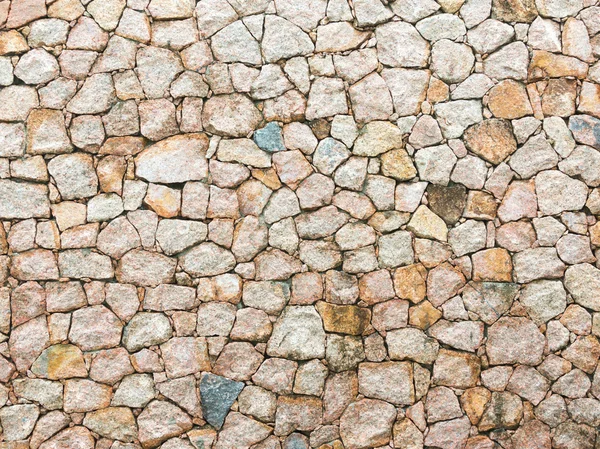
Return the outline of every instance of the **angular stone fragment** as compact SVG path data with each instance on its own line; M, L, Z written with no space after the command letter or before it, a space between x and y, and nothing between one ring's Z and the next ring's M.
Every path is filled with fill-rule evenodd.
M267 62L276 62L281 59L288 59L300 55L305 55L314 51L314 46L309 36L305 33L299 27L288 21L275 15L266 15L265 20L264 33L262 43L262 50Z
M314 358L322 358L325 354L325 335L321 318L313 306L290 306L283 311L274 326L273 332L267 344L267 354L271 356L289 358L293 360L308 360Z
M38 376L54 380L76 377L87 377L87 371L81 350L77 346L60 344L51 346L42 352L31 367L32 372Z
M444 349L440 349L439 354L434 364L433 378L432 379L435 384L456 388L464 389L475 386L480 373L480 361L478 357L472 354Z
M431 211L427 206L421 205L414 213L407 227L411 231L415 233L419 237L436 239L442 241L447 241L447 235L448 231L446 225L442 219Z
M49 109L36 109L29 114L27 121L27 127L28 131L27 138L27 152L33 154L47 154L66 153L72 151L72 147L65 127L65 123L63 115L60 111Z
M161 442L184 433L192 428L192 421L189 416L178 407L169 402L156 400L148 405L138 417L138 422L139 432L138 437L143 447L150 448L159 446Z
M491 326L488 332L488 341L486 347L487 354L491 364L510 364L519 363L525 365L537 365L541 360L545 342L546 341L533 322L525 318L511 317L503 317Z
M224 273L232 269L235 264L235 259L229 251L212 243L203 243L189 250L180 257L182 267L191 274L197 276L212 276Z
M40 449L59 449L71 447L79 447L83 449L94 449L94 438L89 430L82 426L73 426L75 427L70 427L61 431L40 445Z
M116 270L116 276L119 282L136 284L137 285L153 287L163 283L167 283L171 282L175 269L176 261L165 256L147 251L141 250L132 250L123 256L120 260Z
M208 166L205 156L208 145L208 138L203 134L187 134L189 135L176 136L166 139L147 148L136 157L136 175L149 181L168 184L206 179L208 172Z
M308 99L306 114L306 118L310 120L332 116L338 114L346 114L348 110L344 87L342 80L337 78L331 78L319 77L312 84Z
M5 440L9 442L26 439L31 433L40 414L37 406L32 404L19 404L1 408L0 413L0 422L3 428Z
M219 438L213 449L226 449L236 447L249 447L264 440L269 436L273 429L266 425L247 417L241 413L235 412L231 412L226 419L224 426L219 435Z
M437 447L450 447L455 444L461 445L465 443L469 434L470 422L466 417L456 419L433 424L430 431L425 439L425 444Z
M370 398L383 400L395 404L408 405L413 403L414 399L412 375L412 368L409 362L385 362L383 363L360 363L358 372L359 380L359 389L360 393Z
M209 373L202 377L200 384L200 392L202 399L202 409L204 418L213 426L220 430L223 424L231 406L238 396L244 387L243 383L233 381L229 379Z
M369 310L350 305L333 305L321 301L316 304L316 308L320 315L323 321L323 325L326 332L331 332L354 335L361 335L368 325L370 320L370 315Z
M389 355L392 360L403 360L408 359L421 363L430 364L437 358L439 347L437 340L426 336L421 330L413 328L405 328L388 332L386 338Z
M424 70L413 70L397 68L390 69L386 68L381 73L391 93L395 111L401 116L407 116L420 113L421 105L425 99L430 78L429 72Z
M207 345L205 339L201 338L187 337L175 337L161 345L161 352L165 365L165 371L168 377L172 378L181 377L199 372L210 368L210 364L208 358Z
M217 134L233 137L244 137L256 128L263 116L260 112L247 97L240 94L233 94L214 96L205 103L203 110L202 121L207 131Z
M508 122L496 119L491 119L485 121L470 128L465 132L465 143L469 149L486 160L494 164L498 164L517 150L517 145L510 126Z
M597 297L593 292L597 289L600 281L600 270L587 263L574 265L568 268L565 273L565 286L578 304L596 311L600 310L600 303Z
M396 411L392 405L383 401L370 399L363 399L349 405L346 409L340 420L340 434L345 447L349 449L365 449L385 445L390 441L391 437L392 425L396 417Z
M23 219L35 217L49 217L50 212L47 187L39 184L19 183L9 180L0 180L0 217L4 219Z
M35 249L14 255L12 259L12 265L10 268L11 275L20 280L26 281L33 280L49 280L58 279L58 268L54 254L50 250Z
M392 67L425 67L430 51L429 45L411 24L400 22L391 22L376 27L376 33L378 52L378 56L381 62Z
M286 435L295 430L306 431L314 430L322 421L322 402L320 399L308 396L280 396L277 403L277 410L275 419L276 423L274 431L276 435Z
M356 30L349 22L332 22L325 25L322 25L317 28L316 52L341 52L357 48L368 37L367 33Z
M546 322L563 312L566 307L566 293L561 281L539 280L526 285L521 292L520 301L527 310L530 316L534 321L538 325Z
M131 352L137 351L143 348L162 343L168 340L172 335L172 329L169 320L165 315L158 313L140 312L132 318L123 331L123 345Z
M484 65L483 69L485 74L492 78L501 79L511 78L518 80L523 80L527 78L527 74L529 59L529 54L526 45L521 42L514 42L501 48L487 57L484 61Z
M73 313L72 320L72 324L69 333L69 339L75 344L85 351L95 350L117 346L121 339L122 324L115 314L105 307L101 305L97 305L77 310Z

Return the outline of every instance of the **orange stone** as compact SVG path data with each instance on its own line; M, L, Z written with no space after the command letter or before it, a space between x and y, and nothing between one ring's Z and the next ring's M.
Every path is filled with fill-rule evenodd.
M429 301L423 301L416 306L410 308L409 313L409 325L425 330L437 322L442 316L442 312L434 307Z
M424 299L426 294L426 288L427 270L422 264L414 264L404 267L397 268L394 274L394 288L398 297L409 300L414 303L418 303Z
M353 335L361 335L370 323L371 313L369 309L364 308L352 305L334 305L320 300L316 305L317 310L322 318L325 331Z
M533 114L533 112L525 86L523 84L513 80L504 80L495 86L489 91L488 106L491 112L498 118L511 119L519 118Z
M485 250L479 251L472 256L473 266L473 280L480 281L512 282L512 263L510 255L506 249L502 248L492 248Z
M482 387L475 387L466 390L460 397L460 401L463 408L469 419L473 425L477 425L483 414L485 407L491 398L491 392Z

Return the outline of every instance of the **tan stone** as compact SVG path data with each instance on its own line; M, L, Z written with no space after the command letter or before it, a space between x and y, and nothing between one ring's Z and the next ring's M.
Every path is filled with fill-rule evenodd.
M430 79L429 86L427 92L427 100L431 103L435 103L442 102L448 100L449 96L449 86L438 78L432 77Z
M99 154L109 154L117 156L122 156L135 155L141 152L145 146L145 140L143 137L125 136L123 137L112 137L106 140L100 149Z
M479 430L483 432L498 428L513 428L517 427L523 416L523 406L521 401L517 395L509 392L494 392L490 401L479 423Z
M273 190L279 189L282 185L276 171L272 167L268 169L256 169L252 170L252 176L263 183L267 187Z
M399 181L406 181L416 177L417 171L408 153L403 149L396 149L386 152L381 156L382 166L382 173Z
M53 380L64 379L76 377L87 377L87 371L81 350L77 347L73 345L63 344L59 344L47 348L37 359L32 366L32 372L38 376L47 378Z
M108 193L113 192L121 195L122 192L123 178L125 174L127 165L125 159L122 157L109 155L99 161L96 171L98 176L101 191Z
M463 216L467 218L481 219L486 220L491 220L495 219L498 206L493 195L482 191L475 191L473 190L469 192Z
M407 299L413 303L417 303L421 301L425 298L427 287L426 289L427 270L422 264L414 264L404 267L397 268L394 274L394 287L397 296L403 299Z
M424 301L409 309L409 325L425 330L437 322L442 316L442 312L434 307L429 301Z
M584 82L581 89L580 94L579 104L577 110L580 112L592 115L596 117L600 118L600 85L594 83Z
M575 113L575 102L577 94L577 81L572 79L550 79L542 95L542 111L547 116L556 116L567 117Z
M369 324L371 315L369 309L351 305L334 305L321 301L316 304L317 310L322 318L325 331L353 335L361 335Z
M581 79L587 77L588 65L576 58L539 50L534 50L529 66L528 73L529 80L535 80L542 79L546 77L554 78L565 77L573 77Z
M26 40L21 33L15 30L9 30L11 31L0 32L0 55L14 54L18 54L26 52L29 48Z
M492 17L495 19L506 22L531 22L536 18L538 14L536 9L535 0L493 0Z
M475 253L472 257L473 265L473 279L476 281L480 280L485 281L512 282L512 263L510 255L506 249L502 248L492 248Z
M433 377L433 382L438 385L442 385L455 388L465 389L476 385L479 377L481 367L479 358L473 354L444 349L440 349L437 359L434 364Z
M511 125L506 121L498 119L490 119L477 124L467 129L464 136L466 145L469 149L489 162L494 164L498 164L511 154L515 152L517 148L517 144L512 131Z
M460 401L463 408L469 419L473 425L477 425L479 422L487 404L491 398L491 392L485 388L481 387L475 387L467 390L460 396Z
M419 237L430 239L434 239L446 242L447 240L448 229L443 219L434 213L425 205L421 205L415 212L407 226L407 229Z
M169 218L177 216L179 214L181 201L181 191L157 184L149 184L146 196L143 201L161 217Z
M59 111L51 109L35 109L29 115L27 122L27 152L33 154L50 154L63 153L72 151L72 147L65 126L63 114Z
M489 108L496 118L513 119L520 118L533 113L526 89L523 84L513 80L503 80L489 91L488 104Z
M589 228L591 242L594 247L600 247L600 222L599 222Z

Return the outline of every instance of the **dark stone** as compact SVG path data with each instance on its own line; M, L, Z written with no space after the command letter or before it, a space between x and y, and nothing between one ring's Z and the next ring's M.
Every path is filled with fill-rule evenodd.
M309 449L309 445L308 438L302 434L296 433L292 433L286 438L284 442L283 449Z
M231 407L244 387L244 383L235 381L216 375L208 373L204 376L200 383L201 406L204 418L208 423L217 429L221 428L228 413Z
M574 138L578 143L591 146L597 149L600 149L600 120L588 115L576 115L569 118L569 128L573 134Z
M275 122L270 122L263 128L256 130L253 135L253 138L257 146L263 150L271 153L286 150L283 141L281 127Z
M447 224L454 225L461 217L466 204L467 194L466 188L461 185L457 185L445 186L430 184L427 189L429 206L432 211L443 219Z
M327 138L330 135L331 125L326 119L320 118L322 119L316 119L309 123L309 125L315 136L320 140Z

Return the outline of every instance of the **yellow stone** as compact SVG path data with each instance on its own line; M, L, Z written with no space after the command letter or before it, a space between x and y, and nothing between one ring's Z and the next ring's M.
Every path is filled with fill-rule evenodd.
M417 171L409 155L404 149L395 149L385 153L381 156L382 166L382 171L385 176L393 177L395 179L399 181L406 181L416 177Z
M584 82L582 86L580 94L580 98L578 107L578 111L583 113L592 115L600 118L600 85L594 83Z
M465 209L463 216L467 218L471 218L488 220L492 220L496 218L497 209L498 205L493 195L482 191L472 191L469 192Z
M371 310L353 305L334 305L321 301L316 304L317 310L321 316L326 331L344 334L355 335L361 335L365 330L369 324L371 316Z
M18 54L23 53L29 50L29 47L25 39L22 34L15 30L9 30L11 31L0 32L0 55L14 54Z
M282 185L276 171L272 167L268 169L256 169L252 170L252 176L262 182L264 185L273 190L279 189Z
M419 304L409 309L409 325L425 330L437 322L442 316L442 312L437 309L428 301L424 301Z

